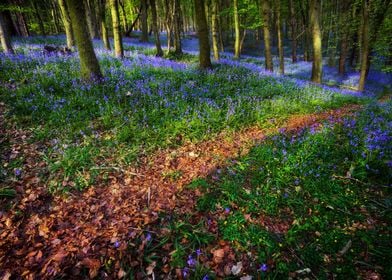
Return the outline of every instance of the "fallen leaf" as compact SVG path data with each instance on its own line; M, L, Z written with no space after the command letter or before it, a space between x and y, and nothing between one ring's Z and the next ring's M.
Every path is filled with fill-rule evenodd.
M232 274L235 275L239 275L241 272L243 267L242 262L238 262L236 263L238 264L234 265L233 266L231 269Z
M94 278L98 275L98 271L101 265L99 260L95 259L85 258L82 262L83 265L89 268L89 274L90 278Z
M146 273L147 275L151 275L152 274L155 267L156 267L156 263L155 261L151 263L146 269Z

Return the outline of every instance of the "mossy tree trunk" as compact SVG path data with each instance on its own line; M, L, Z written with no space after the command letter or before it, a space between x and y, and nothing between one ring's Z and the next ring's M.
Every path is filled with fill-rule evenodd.
M217 0L212 0L211 3L211 20L212 38L212 42L214 58L217 60L219 60L220 59L218 42L219 42L219 38L218 15L217 11L218 5Z
M310 20L312 35L313 59L311 81L317 83L321 83L322 79L322 48L320 26L319 22L320 18L320 0L310 0Z
M284 74L284 58L283 39L282 34L281 17L281 13L280 0L276 0L275 7L276 23L277 33L278 43L279 61L279 65L280 73L283 74Z
M92 42L89 35L85 14L84 5L78 0L66 0L66 2L69 12L71 20L72 26L76 41L76 43L79 53L81 68L81 75L83 79L96 79L102 77L99 64L94 51Z
M98 11L98 16L100 17L101 27L101 34L102 40L104 44L105 49L110 50L111 50L110 43L107 26L106 19L106 0L98 0L99 2L97 3Z
M140 39L141 42L148 42L148 9L147 0L141 0L141 25L142 33Z
M182 22L181 15L182 15L181 10L180 1L178 0L172 0L174 1L173 14L173 20L174 26L173 24L174 30L174 53L177 54L182 54L181 32L181 20Z
M359 82L358 90L362 92L365 88L365 83L368 69L369 59L368 60L369 54L369 0L363 0L362 3L362 30L361 57L360 77Z
M14 53L10 40L8 33L5 26L5 22L4 18L3 13L4 12L0 11L0 38L2 47L5 53L9 54L13 54Z
M240 25L238 9L238 0L234 0L233 3L234 22L235 36L234 53L234 57L235 59L239 59L240 57L240 43L241 45L240 38Z
M161 45L159 33L158 24L157 12L156 8L156 4L155 0L150 0L151 11L152 17L152 25L155 38L156 52L156 56L161 57L163 56L163 51Z
M110 5L112 18L113 32L114 42L115 56L119 58L122 58L124 54L123 49L121 31L121 30L118 7L118 0L110 0Z
M270 24L270 14L271 12L269 0L261 0L261 6L263 17L263 30L264 40L265 60L265 69L269 71L273 71L272 54L271 49L271 45Z
M210 49L208 32L208 28L205 11L204 6L204 0L194 0L196 16L197 27L197 31L199 39L199 63L200 68L204 69L212 67L210 57Z
M291 37L292 57L292 62L295 63L297 62L297 24L295 12L295 8L293 0L290 0L289 4L290 14L290 21L291 33Z
M67 41L67 47L71 49L75 46L74 34L73 33L70 16L69 13L65 0L59 0L59 4L63 22L64 27L66 35Z

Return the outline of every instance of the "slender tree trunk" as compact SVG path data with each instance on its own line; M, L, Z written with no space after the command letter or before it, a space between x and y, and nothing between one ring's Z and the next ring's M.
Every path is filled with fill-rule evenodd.
M107 28L106 19L106 8L105 10L106 4L106 0L98 0L97 6L98 8L98 16L100 17L101 27L101 35L104 46L106 50L111 50L109 37Z
M114 42L115 56L119 58L123 58L124 53L123 50L120 21L118 9L118 0L110 0L111 12L112 18L113 32Z
M142 32L140 40L142 42L148 42L148 18L147 4L147 0L141 0L141 24Z
M219 60L220 59L218 41L219 41L218 26L217 6L218 5L217 0L212 0L211 3L211 22L212 36L212 40L213 52L215 60Z
M59 16L57 5L57 3L55 2L51 2L51 12L54 24L55 30L55 34L59 34L61 29L60 28L60 23L59 18L62 16Z
M297 62L297 24L296 20L295 9L294 5L293 0L290 0L289 4L290 8L290 14L291 20L290 18L291 34L292 52L292 62L295 63Z
M271 45L270 24L270 14L271 12L270 7L269 0L261 0L261 6L263 17L263 33L264 37L265 57L265 69L269 71L273 71L272 55L271 50Z
M322 79L322 56L321 37L320 26L319 22L320 18L319 11L320 13L320 0L310 0L310 20L312 32L313 59L312 70L312 75L311 80L316 83L321 83Z
M72 29L73 29L79 54L81 67L81 75L83 79L94 79L102 77L99 64L94 51L92 42L89 36L89 34L85 14L84 5L78 0L66 0L67 8L68 8L72 24Z
M338 70L339 74L344 75L345 73L345 67L346 59L348 52L348 38L347 34L344 34L341 40L340 54L339 59L339 66Z
M14 53L9 36L8 31L7 33L4 17L4 12L0 11L0 38L2 47L5 53L9 54L13 54Z
M151 11L152 17L152 25L155 38L156 52L157 50L156 56L161 57L163 56L163 52L161 46L160 38L159 34L157 16L156 5L155 0L150 0Z
M205 11L204 6L204 0L195 0L194 2L195 8L197 25L197 29L199 40L199 58L200 68L204 69L209 68L213 67L212 66L210 58L210 48L208 34L208 28Z
M120 0L119 3L122 13L122 19L123 29L124 31L128 30L128 24L127 17L125 9L125 5L123 0Z
M173 14L174 26L174 52L177 54L182 54L181 32L181 9L179 0L174 0Z
M63 23L65 29L67 41L67 47L71 49L74 47L75 43L74 36L72 28L71 21L68 9L66 5L65 0L59 0L60 11L61 11Z
M172 19L172 10L171 12L172 7L171 2L170 4L169 0L164 0L165 6L166 21L165 19L167 34L167 52L170 53L172 45L172 29L173 31L172 24L173 26Z
M240 57L240 26L238 10L238 0L233 0L234 16L234 20L235 38L234 53L234 57L235 59L239 59Z
M280 0L276 0L275 7L276 20L276 24L278 43L279 61L279 65L280 73L283 74L284 74L284 52L283 45L282 30L280 14Z
M368 69L369 59L369 0L362 0L362 18L363 20L362 29L361 60L360 76L358 90L362 92L365 88L365 83Z
M40 11L39 10L36 2L35 1L31 1L31 3L33 7L36 18L37 18L40 31L41 35L46 36L45 28L43 22Z

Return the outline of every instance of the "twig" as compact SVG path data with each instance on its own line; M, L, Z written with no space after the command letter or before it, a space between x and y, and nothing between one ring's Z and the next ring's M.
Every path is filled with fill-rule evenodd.
M138 173L137 173L125 170L119 167L113 166L96 166L91 168L93 170L108 170L112 169L120 172L125 173L129 175L144 177L146 176Z
M149 207L150 206L151 192L151 187L148 187L147 198L147 206Z
M361 181L355 178L344 176L332 175L333 178L345 180L350 180L363 185L368 186L373 186L386 188L390 188L390 187L383 185L375 185Z
M341 256L342 256L349 250L352 245L352 241L350 239L343 248L337 253Z

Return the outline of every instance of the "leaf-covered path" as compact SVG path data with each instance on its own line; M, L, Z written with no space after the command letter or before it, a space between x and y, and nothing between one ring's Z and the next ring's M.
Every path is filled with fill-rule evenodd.
M146 236L151 229L156 234L160 227L156 222L160 215L169 215L174 212L179 213L191 213L199 192L182 189L194 179L206 176L217 168L224 166L228 159L235 158L246 153L255 144L262 141L266 135L283 130L291 132L301 128L320 125L323 120L336 119L349 115L360 109L360 105L349 105L342 108L318 114L302 115L294 115L279 129L263 129L252 127L230 135L222 134L214 139L197 143L189 143L179 148L159 151L153 155L139 160L137 167L127 170L120 170L110 175L108 180L90 188L84 192L65 196L49 194L45 184L38 177L46 172L45 163L36 161L40 156L42 146L36 143L31 143L29 133L15 128L5 128L2 121L2 135L6 135L9 142L9 152L5 156L12 157L21 152L24 156L26 168L20 178L12 183L17 192L13 207L8 211L0 211L0 227L2 231L0 238L0 261L3 270L7 271L14 276L20 275L29 279L42 278L50 278L56 275L75 275L80 273L81 269L87 268L91 277L96 276L101 266L109 260L113 261L117 276L121 276L120 260L124 257L128 242L137 236ZM2 103L0 110L2 119L5 109Z

